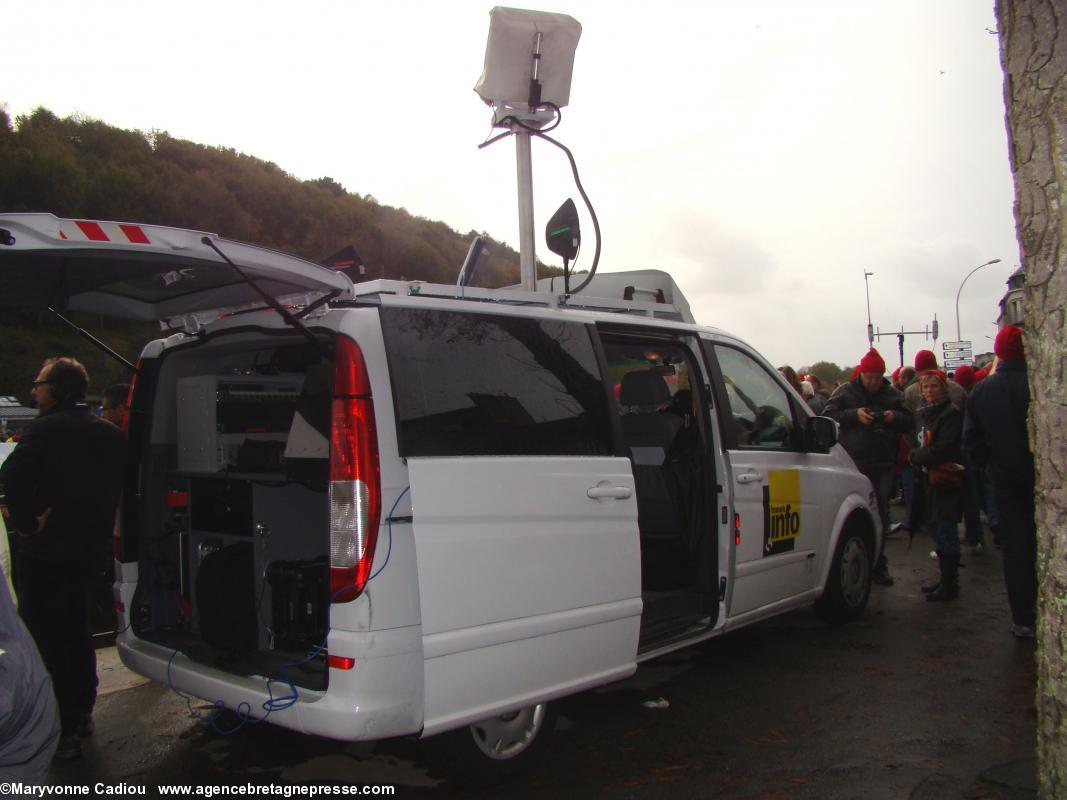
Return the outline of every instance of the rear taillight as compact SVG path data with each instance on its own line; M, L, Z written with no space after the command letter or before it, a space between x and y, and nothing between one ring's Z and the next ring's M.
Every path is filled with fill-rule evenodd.
M372 566L380 519L381 501L379 455L372 399L364 360L358 345L349 337L337 336L332 409L329 500L330 504L330 588L332 602L346 602L355 599L365 587Z

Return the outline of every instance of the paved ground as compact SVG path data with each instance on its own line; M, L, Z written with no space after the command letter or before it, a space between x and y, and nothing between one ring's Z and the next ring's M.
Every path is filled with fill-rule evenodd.
M980 556L966 555L959 602L928 605L918 588L936 573L928 539L918 539L910 552L902 539L892 538L887 546L896 586L875 588L868 614L859 624L828 628L806 609L646 664L633 679L563 701L561 722L545 765L538 772L482 795L500 797L592 796L610 798L956 798L1005 800L1035 796L1034 646L1011 637L998 550L994 548ZM97 708L97 735L87 742L85 759L53 768L54 784L110 782L152 787L164 782L390 784L401 797L466 795L427 771L412 740L353 745L297 735L268 725L250 726L228 737L190 718L185 702L160 685L142 682L116 664L112 651L102 651L102 695Z

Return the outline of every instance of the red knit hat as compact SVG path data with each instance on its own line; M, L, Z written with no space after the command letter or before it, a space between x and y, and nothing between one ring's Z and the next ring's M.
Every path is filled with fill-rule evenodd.
M988 371L985 367L976 371L974 375L975 383L979 383L988 377Z
M861 360L858 367L859 374L866 373L876 373L883 376L886 368L884 360L875 348L871 348Z
M892 382L897 382L902 367L898 367L894 369L891 375Z
M1024 360L1024 352L1022 336L1022 329L1014 325L1007 325L998 332L994 344L994 352L1002 361L1019 361Z
M917 373L919 373L938 368L936 356L931 350L921 350L916 353L914 363L914 367Z
M956 368L954 375L954 380L966 389L972 388L975 382L975 370L969 365L965 364Z

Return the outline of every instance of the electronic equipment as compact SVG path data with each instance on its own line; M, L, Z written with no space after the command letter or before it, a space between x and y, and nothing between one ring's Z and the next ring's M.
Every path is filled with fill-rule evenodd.
M194 473L216 473L222 471L254 473L272 473L284 470L284 449L302 387L303 376L249 376L201 375L177 379L177 413L178 467L180 471Z

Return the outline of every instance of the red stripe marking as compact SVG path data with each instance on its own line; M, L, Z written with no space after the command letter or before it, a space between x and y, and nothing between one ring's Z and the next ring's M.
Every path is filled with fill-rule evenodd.
M67 239L67 238L65 234L61 229L59 233L61 239Z
M89 221L75 221L75 223L90 241L110 241L108 237L99 224Z
M139 226L127 224L120 224L119 227L131 243L146 244L151 243L144 232Z

